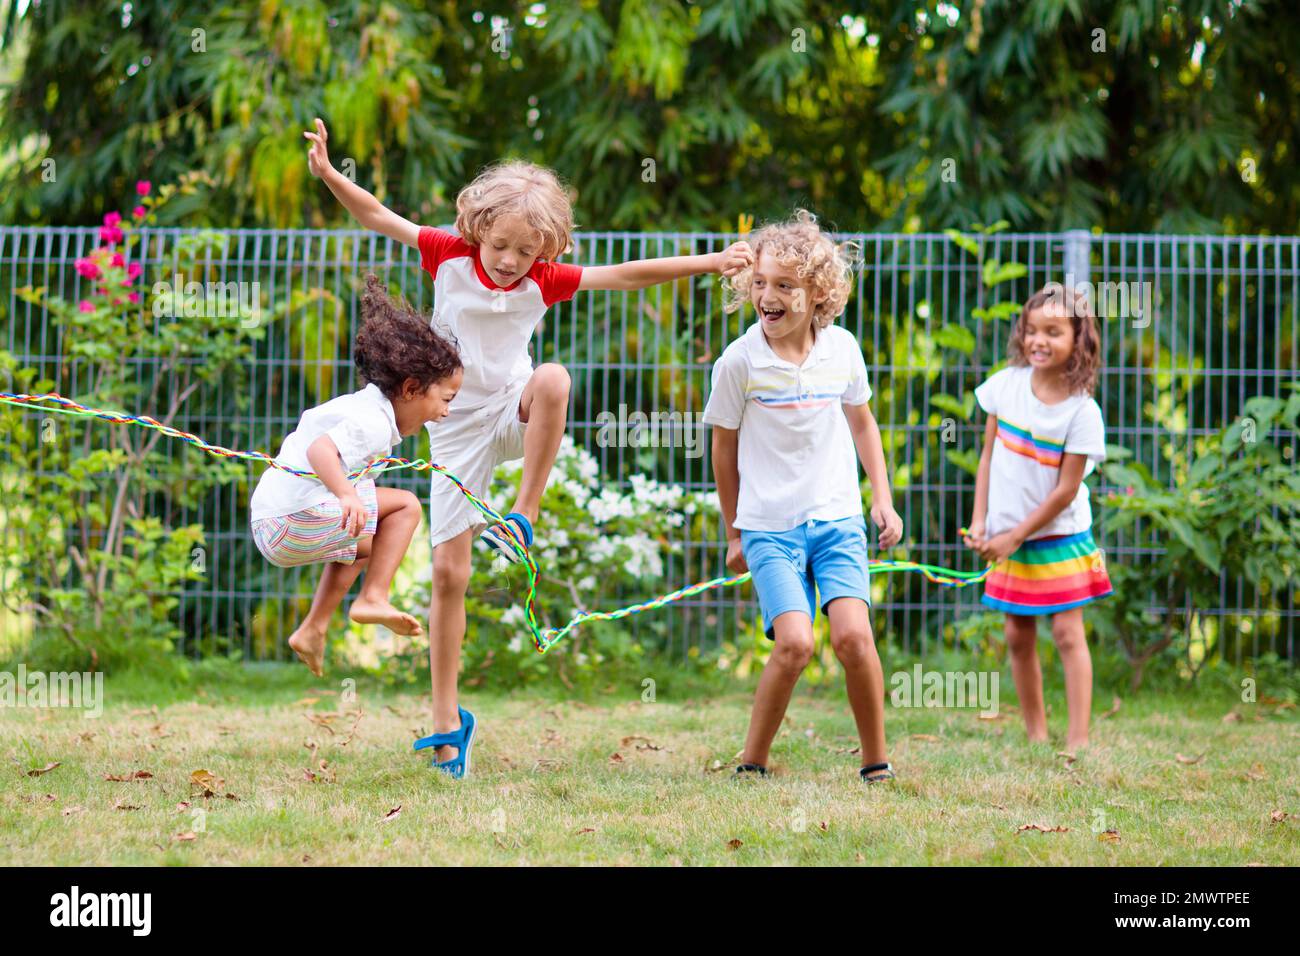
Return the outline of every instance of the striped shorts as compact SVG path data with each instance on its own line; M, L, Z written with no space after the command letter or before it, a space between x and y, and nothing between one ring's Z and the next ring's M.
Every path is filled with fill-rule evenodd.
M342 523L342 510L336 497L319 504L288 515L256 519L251 526L256 547L268 561L281 568L321 563L353 564L356 559L359 538L350 538ZM362 479L356 483L355 489L365 508L366 520L360 536L374 535L377 528L378 511L376 488L373 479Z
M1055 535L1026 541L1008 558L995 567L986 580L982 603L988 607L1019 615L1053 614L1087 604L1110 595L1112 588L1102 553L1096 546L1090 529L1070 535Z

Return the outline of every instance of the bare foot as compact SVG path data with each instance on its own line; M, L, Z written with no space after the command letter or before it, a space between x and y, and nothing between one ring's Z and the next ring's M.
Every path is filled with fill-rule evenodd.
M419 620L408 614L399 611L388 602L378 602L359 597L352 605L349 612L349 618L356 623L369 624L381 624L398 634L410 636L421 632L422 626Z
M322 676L326 633L325 628L313 628L304 623L290 636L288 643L299 659L308 667L312 674L318 677Z

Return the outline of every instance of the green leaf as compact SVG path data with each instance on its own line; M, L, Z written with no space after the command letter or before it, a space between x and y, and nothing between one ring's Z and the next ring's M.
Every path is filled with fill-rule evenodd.
M944 230L944 234L950 238L957 246L976 258L980 256L980 248L978 242L962 233L958 229L949 228Z
M1025 277L1028 273L1027 267L1020 263L1002 263L998 260L988 260L984 263L983 272L983 281L986 287L993 287L1003 282Z
M943 347L953 348L969 357L973 352L976 344L974 336L969 330L962 326L954 324L946 324L932 335L935 343Z
M950 449L946 452L947 459L964 471L973 476L977 475L979 463L979 455L972 450Z

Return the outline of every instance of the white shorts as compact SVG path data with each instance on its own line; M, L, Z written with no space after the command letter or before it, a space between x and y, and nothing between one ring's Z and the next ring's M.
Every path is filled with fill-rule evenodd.
M520 400L528 379L523 379L508 386L479 408L466 411L457 409L454 401L447 417L436 423L425 423L430 436L430 461L444 467L477 496L504 514L509 503L493 502L488 494L491 477L499 463L523 458L525 425L519 418ZM481 514L452 482L438 472L431 473L429 522L431 547L435 547L469 529L481 530L487 525Z

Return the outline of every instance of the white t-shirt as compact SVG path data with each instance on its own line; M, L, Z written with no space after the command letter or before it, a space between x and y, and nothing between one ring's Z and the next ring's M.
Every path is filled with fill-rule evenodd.
M1010 367L1000 370L975 389L975 395L984 412L997 416L997 431L990 469L986 533L991 536L1013 529L1045 500L1058 484L1063 453L1088 455L1084 473L1086 478L1105 457L1105 432L1101 409L1092 397L1079 393L1053 405L1044 404L1034 394L1031 387L1032 367ZM1088 486L1081 482L1075 499L1053 520L1033 534L1031 538L1073 534L1092 528Z
M457 412L482 407L497 393L532 374L528 345L547 309L555 302L570 299L576 294L583 267L538 260L526 274L508 287L498 287L482 268L478 247L447 231L423 226L417 235L422 267L434 278L435 310L431 321L434 328L455 341L464 369L464 380L454 403Z
M338 448L344 474L349 474L382 457L386 457L401 440L391 401L372 382L359 391L340 396L304 412L296 429L286 437L276 458L280 464L302 471L315 471L307 458L307 449L321 435L328 434ZM291 514L333 499L333 493L319 480L293 475L268 466L253 492L250 503L250 520Z
M727 347L713 367L711 393L702 418L708 424L739 430L738 451L739 488L735 528L744 530L780 532L790 530L809 520L836 520L863 515L857 454L842 406L867 404L872 394L861 349L853 335L837 325L820 330L802 367L776 356L757 322Z

